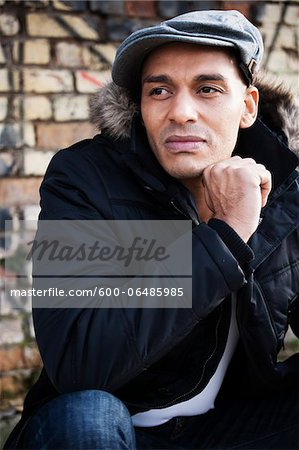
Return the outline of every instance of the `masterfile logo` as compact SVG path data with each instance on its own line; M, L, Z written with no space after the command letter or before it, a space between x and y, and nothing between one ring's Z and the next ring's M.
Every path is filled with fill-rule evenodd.
M5 297L12 307L21 307L26 301L38 308L133 308L149 308L192 307L192 221L126 221L52 220L39 222L36 231L28 237L22 234L22 249L19 253L24 261L13 264L22 268L12 281L12 277L6 285ZM10 225L10 239L15 240L12 235ZM28 276L30 267L30 281Z

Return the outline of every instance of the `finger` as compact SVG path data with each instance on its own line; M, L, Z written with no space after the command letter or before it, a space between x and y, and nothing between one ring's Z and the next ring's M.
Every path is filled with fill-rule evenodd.
M207 179L209 178L211 170L214 165L215 164L210 164L212 165L207 166L204 170L202 174L201 180L204 187L208 186L207 185Z
M212 213L213 214L215 214L215 209L213 205L213 202L208 189L206 187L204 190L204 196L206 204L209 209Z
M260 173L260 182L262 201L262 206L263 208L266 204L272 187L272 180L271 173L267 170L264 168Z

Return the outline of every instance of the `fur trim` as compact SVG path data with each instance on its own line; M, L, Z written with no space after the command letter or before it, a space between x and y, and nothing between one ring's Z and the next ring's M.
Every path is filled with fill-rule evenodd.
M260 71L254 84L258 88L260 95L260 113L264 122L269 128L278 133L282 130L288 141L288 145L291 150L299 156L299 131L298 116L299 108L291 91L284 85L282 81L275 77Z
M269 128L278 133L283 132L287 138L290 149L299 156L298 104L296 105L293 94L281 81L262 72L257 77L255 84L260 93L260 113L265 123ZM91 100L90 111L91 121L96 125L99 130L105 130L112 137L116 139L123 138L128 138L130 135L131 124L134 114L138 111L138 107L125 88L117 86L114 82L110 82L102 87Z
M90 104L90 114L91 122L95 124L99 131L104 130L113 138L117 139L122 138L126 138L130 136L131 123L134 115L137 110L137 106L133 100L130 97L126 89L118 86L113 82L109 82L102 87L91 99Z

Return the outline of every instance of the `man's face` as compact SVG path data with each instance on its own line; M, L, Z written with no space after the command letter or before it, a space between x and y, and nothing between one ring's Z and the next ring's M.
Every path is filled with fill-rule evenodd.
M230 157L236 144L239 127L246 127L251 125L255 120L258 97L255 88L247 88L240 75L233 57L227 51L210 47L203 47L191 44L174 43L159 48L151 53L143 65L142 76L141 114L151 148L163 168L171 175L176 178L187 181L199 177L208 165Z

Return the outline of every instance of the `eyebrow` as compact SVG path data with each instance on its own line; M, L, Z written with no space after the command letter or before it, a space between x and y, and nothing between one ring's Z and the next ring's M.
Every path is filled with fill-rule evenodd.
M169 83L171 82L171 78L169 76L162 74L160 75L150 75L144 78L143 83Z
M195 81L226 81L226 78L222 75L218 73L213 73L211 74L204 74L196 76L194 78Z
M160 74L158 75L150 75L144 78L144 79L142 83L171 83L172 81L171 77L165 74ZM203 74L195 76L193 80L198 82L199 81L221 81L225 82L226 78L222 75L218 73L212 73L210 74Z

